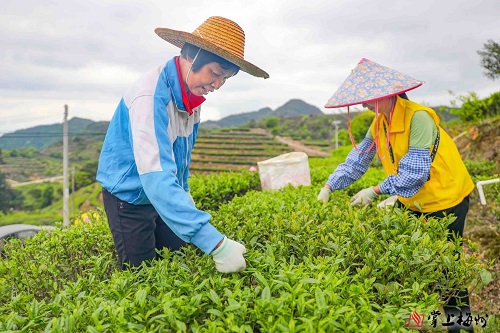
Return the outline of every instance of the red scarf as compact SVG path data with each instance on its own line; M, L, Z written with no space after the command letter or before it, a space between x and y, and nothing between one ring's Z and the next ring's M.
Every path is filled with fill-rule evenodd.
M179 56L175 57L175 62L178 75L179 83L180 83L182 99L184 106L189 114L190 115L194 114L192 109L193 109L197 107L202 104L205 100L206 99L202 96L198 96L191 93L190 91L186 92L184 81L183 81L179 63Z

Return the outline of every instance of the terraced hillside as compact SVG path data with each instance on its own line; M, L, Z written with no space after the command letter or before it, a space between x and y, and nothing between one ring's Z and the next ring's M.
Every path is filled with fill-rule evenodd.
M192 154L191 173L202 173L237 170L243 168L247 169L253 166L257 166L257 162L265 160L281 154L293 151L287 144L280 142L270 135L264 132L254 131L232 130L228 129L215 132L205 133L200 133Z

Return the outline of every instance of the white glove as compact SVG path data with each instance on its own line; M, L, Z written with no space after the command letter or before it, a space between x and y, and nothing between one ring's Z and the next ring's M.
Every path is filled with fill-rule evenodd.
M216 268L219 272L224 273L238 272L244 270L246 267L246 263L243 254L247 251L244 245L230 239L225 236L220 246L211 253L216 264Z
M397 196L392 196L384 200L378 204L377 203L377 207L382 208L386 207L393 206L397 200Z
M370 205L377 196L378 194L374 191L372 187L370 187L360 191L350 199L351 203L351 205L357 205L362 204L366 206Z
M320 191L318 196L317 199L322 201L325 205L328 202L331 191L328 188L324 187L323 187Z
M195 204L194 200L192 196L189 191L186 191L186 192L191 200L193 204Z

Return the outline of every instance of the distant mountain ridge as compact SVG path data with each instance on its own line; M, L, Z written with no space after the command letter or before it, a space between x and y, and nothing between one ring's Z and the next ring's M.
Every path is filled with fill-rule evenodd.
M216 121L208 121L202 122L203 128L213 129L229 127L235 127L243 125L253 120L256 121L269 117L292 117L304 115L323 115L323 112L318 108L299 99L293 99L273 111L270 107L263 108L257 111L242 113L228 116Z
M227 127L235 127L243 125L253 120L257 121L267 117L275 116L278 117L291 117L300 115L323 114L320 109L299 99L292 99L275 110L267 107L257 111L238 114L229 116L217 121L207 121L202 124L203 128L213 129ZM63 123L58 124L42 125L5 134L0 139L0 149L17 149L27 147L31 147L40 150L62 141L63 133ZM74 117L68 121L69 140L71 140L78 136L94 136L98 139L103 139L109 123L105 121L95 122L91 120Z
M241 126L247 124L251 121L259 121L265 118L272 117L282 117L287 118L298 117L308 115L325 115L320 109L299 99L292 99L283 105L274 110L268 107L263 108L257 111L242 113L228 116L216 121L208 121L202 122L202 127L208 129L235 127ZM46 148L54 144L62 142L63 134L63 124L42 125L5 134L0 137L0 149L18 149L28 147L32 147L38 150ZM99 141L103 140L109 124L107 121L100 121L96 122L91 120L75 117L68 120L69 140L73 140L77 137L91 138ZM449 108L434 108L443 122L458 118L457 116L449 113ZM347 114L336 114L335 118L343 121L342 129L347 125Z
M14 132L5 134L0 139L0 149L18 149L28 147L32 147L38 150L46 148L52 145L63 141L63 123L58 124L42 125L33 127L26 129L18 130ZM68 120L68 139L71 140L78 136L91 136L103 141L109 122L99 121L98 122L81 118L75 117Z

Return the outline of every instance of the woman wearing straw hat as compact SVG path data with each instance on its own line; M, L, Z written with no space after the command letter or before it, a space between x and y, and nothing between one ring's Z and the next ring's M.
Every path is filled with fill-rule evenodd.
M191 33L159 27L155 31L158 36L181 49L180 56L175 56L165 64L154 69L136 82L123 96L110 123L103 145L98 165L97 180L102 184L104 205L120 262L122 267L139 266L144 261L157 258L157 250L167 247L175 251L187 243L192 243L205 253L212 255L218 271L226 273L243 270L246 266L244 256L245 246L226 237L210 224L210 214L196 208L189 192L188 182L191 153L197 134L200 118L200 106L206 99L202 96L219 89L231 77L237 74L240 69L256 77L269 78L267 73L244 59L245 36L243 30L234 21L221 17L210 17Z
M330 108L346 107L361 104L377 114L376 115L364 139L357 147L351 138L354 148L348 155L345 162L339 165L330 176L318 195L318 199L327 203L331 191L345 188L361 177L369 167L376 152L381 162L387 178L378 185L361 190L350 199L353 205L370 205L379 194L397 195L396 207L406 207L414 214L440 218L454 213L456 220L448 226L448 239L458 236L462 237L465 221L469 206L469 195L474 187L472 180L451 137L439 125L439 117L432 109L408 100L406 92L421 86L422 82L366 59L362 59L341 86L324 106ZM455 312L458 299L469 305L467 289L451 300L445 308L447 314ZM461 309L464 317L471 309L467 306ZM473 329L464 325L461 329Z

